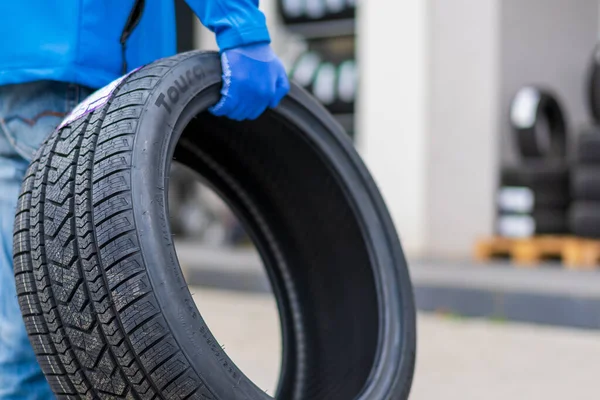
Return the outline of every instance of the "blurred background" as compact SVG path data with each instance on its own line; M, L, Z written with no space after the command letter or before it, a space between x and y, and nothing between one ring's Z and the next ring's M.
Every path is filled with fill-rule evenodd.
M419 315L419 349L413 399L584 399L597 397L597 372L600 368L600 127L600 59L594 50L600 36L600 4L598 0L419 0L389 1L319 0L261 0L261 7L267 16L275 50L283 58L291 78L318 98L346 130L380 186L396 225L410 265ZM244 229L224 202L189 171L174 163L170 191L171 223L180 261L200 309L217 338L242 370L272 394L278 377L281 346L277 308L262 263ZM177 0L178 50L217 49L213 35L202 27L183 0Z

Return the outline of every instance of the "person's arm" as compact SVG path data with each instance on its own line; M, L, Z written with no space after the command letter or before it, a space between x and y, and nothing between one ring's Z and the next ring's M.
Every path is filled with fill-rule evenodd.
M275 108L289 90L289 84L285 70L281 62L270 47L270 38L264 14L258 9L258 0L186 0L189 5L203 24L215 34L220 51L223 70L223 82L220 101L208 110L215 115L228 117L235 120L256 119L268 108Z
M221 51L225 51L230 49L253 44L262 43L270 43L270 38L264 14L259 9L258 0L185 0L203 24L216 35L217 43Z

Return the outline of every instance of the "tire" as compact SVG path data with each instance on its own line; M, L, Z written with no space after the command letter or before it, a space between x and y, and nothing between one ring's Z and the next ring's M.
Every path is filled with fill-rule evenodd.
M309 51L300 55L292 67L290 73L290 78L296 83L313 95L325 106L328 111L334 114L352 114L354 110L357 86L357 75L356 64L354 60L348 59L341 61L325 61L319 53L314 51Z
M576 149L576 159L579 164L600 164L600 128L596 127L592 127L578 135Z
M574 235L582 237L596 238L600 238L600 202L589 202L581 201L579 202L574 202L569 211L568 220L570 229Z
M337 95L337 86L336 67L331 63L326 62L321 64L316 74L315 80L313 84L313 89L312 93L324 106L328 108L335 103Z
M168 222L167 183L172 157L195 170L229 203L251 234L271 278L282 321L283 356L277 399L344 400L407 399L411 385L415 360L416 325L412 289L404 256L389 213L372 179L344 132L315 100L295 86L277 109L268 111L257 120L242 123L215 117L204 111L218 100L221 78L219 58L215 53L192 52L157 61L116 82L112 92L103 90L107 102L77 117L71 117L45 141L29 168L21 191L15 224L14 255L19 302L34 350L55 394L60 398L219 399L271 399L235 366L205 324L191 296L178 263Z
M284 24L289 25L317 22L322 22L333 21L343 19L350 19L355 17L355 5L348 3L343 0L278 0L278 9Z
M312 92L313 84L321 63L321 57L315 52L309 51L300 55L300 56L295 62L290 72L290 79L307 91Z
M498 196L498 206L501 211L528 213L539 208L566 208L571 200L569 184L569 169L565 164L559 163L537 162L531 162L517 167L512 166L503 168L501 172L500 185Z
M285 20L296 20L300 18L304 15L306 11L305 7L306 7L304 0L279 0L279 9L282 16Z
M340 62L336 63L335 96L335 101L326 107L333 115L339 114L353 114L358 80L358 76L355 60L345 60Z
M555 96L549 92L535 87L524 87L517 94L513 100L511 108L511 124L515 134L518 149L521 156L526 159L538 159L542 158L559 159L564 159L567 152L567 131L565 118L561 107Z
M355 60L346 60L340 64L339 69L338 96L341 102L348 105L348 108L347 112L353 112L355 103L358 83L358 73Z
M539 209L530 214L502 214L498 217L496 230L498 235L505 237L531 237L535 235L554 234L564 234L568 232L566 211L563 209Z
M589 99L589 109L593 119L596 123L600 123L600 47L598 44L594 50L594 52L589 70L589 89L588 93Z
M600 201L600 166L580 165L575 168L572 174L571 183L573 198L577 201Z

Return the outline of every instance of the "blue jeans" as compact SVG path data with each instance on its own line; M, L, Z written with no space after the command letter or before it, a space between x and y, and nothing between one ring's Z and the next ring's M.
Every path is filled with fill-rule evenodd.
M17 300L15 282L13 274L12 245L12 235L15 210L22 180L34 152L73 107L91 92L89 89L70 84L50 81L40 81L25 84L0 86L0 400L45 399L52 399L53 395L36 359L27 335Z

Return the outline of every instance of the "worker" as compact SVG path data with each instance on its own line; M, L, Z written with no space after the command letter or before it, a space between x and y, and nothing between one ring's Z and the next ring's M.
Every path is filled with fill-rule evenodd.
M175 17L173 0L13 0L0 2L0 14L3 18L0 30L0 129L0 400L51 399L53 395L37 361L27 335L17 300L12 259L12 244L14 215L22 179L34 152L75 105L95 90L106 85L128 71L175 53ZM275 107L290 89L284 68L270 46L270 38L263 13L258 9L258 0L186 0L202 23L216 35L224 71L220 100L208 110L215 115L238 120L255 119L270 107Z

